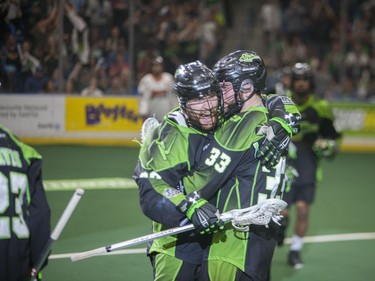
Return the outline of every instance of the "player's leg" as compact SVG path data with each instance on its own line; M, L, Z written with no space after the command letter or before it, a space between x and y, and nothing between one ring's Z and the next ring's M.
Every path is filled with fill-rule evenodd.
M310 207L308 203L303 201L297 201L295 207L296 205L297 215L297 221L295 229L295 234L300 237L304 237L306 233L308 228L308 224L309 208Z
M302 144L297 144L297 157L294 164L299 176L295 180L292 186L296 193L295 197L293 199L295 203L295 210L297 214L294 228L295 232L292 238L292 242L290 247L290 251L288 255L288 263L296 269L303 267L303 262L300 253L303 247L303 237L305 236L308 226L308 217L309 205L313 202L314 198L316 175L317 160L313 152L310 147Z
M223 261L210 261L208 262L206 261L202 263L200 278L199 277L198 281L218 281L222 280L229 281L270 281L270 267L268 270L266 275L262 277L258 276L251 276L241 270L234 265L230 263Z
M307 232L309 223L309 214L310 206L313 201L314 197L315 185L307 185L309 186L300 187L300 191L299 196L295 205L297 214L295 228L295 233L292 238L290 249L288 256L288 263L295 268L299 268L303 267L304 263L301 257L301 252L304 244L303 239Z
M198 280L198 276L200 267L200 265L189 263L175 257L161 253L156 254L150 257L153 268L154 276L154 281L191 281Z
M237 268L231 264L226 262L220 261L204 261L202 264L201 273L200 271L201 275L199 281L223 280L233 281L235 281L236 271L237 273Z

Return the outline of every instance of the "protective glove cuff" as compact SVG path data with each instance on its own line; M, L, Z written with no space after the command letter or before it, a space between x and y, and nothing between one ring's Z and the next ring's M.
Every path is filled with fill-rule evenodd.
M278 117L273 117L275 118L271 118L269 122L273 121L276 122L282 126L289 135L290 137L293 136L293 130L291 126L284 120Z

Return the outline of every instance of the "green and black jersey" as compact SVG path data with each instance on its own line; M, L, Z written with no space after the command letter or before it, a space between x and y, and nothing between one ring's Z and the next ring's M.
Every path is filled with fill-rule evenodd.
M300 122L301 128L301 133L296 136L291 140L294 142L303 142L308 146L312 147L315 142L318 138L330 139L334 140L339 139L341 135L337 132L334 126L334 119L332 111L328 101L316 98L314 95L310 95L307 101L300 105L296 105L301 114L301 118Z
M197 170L201 169L209 155L209 149L210 145L213 140L213 135L202 133L187 126L185 120L180 112L176 111L169 114L160 125L153 130L147 137L141 148L140 153L139 160L133 176L139 188L140 202L142 210L146 216L153 220L153 231L156 232L172 227L178 226L186 222L186 216L178 211L176 207L181 201L185 199L186 194L198 190L199 186L195 186L185 187L182 182L183 178L193 174ZM153 241L152 245L149 249L149 253L160 252L170 255L191 263L200 264L202 259L202 250L209 241L198 240L193 231L175 236L171 236Z
M215 139L210 148L210 156L206 161L206 165L203 169L184 179L184 187L201 183L203 187L204 180L208 181L204 187L200 189L201 195L215 204L222 213L234 209L247 208L269 198L281 198L284 187L284 181L285 159L282 159L276 167L269 170L261 166L255 155L264 137L257 135L258 127L268 122L268 111L263 107L254 107L246 111L232 117L214 134ZM240 232L233 229L231 225L227 223L225 232L219 232L213 235L213 239L209 247L205 249L204 261L219 261L231 263L254 278L265 278L273 255L275 243L274 239L268 240L252 232Z
M31 267L35 265L37 260L48 240L50 235L50 209L46 197L41 176L41 156L32 148L22 143L8 130L0 126L0 254L0 280L25 280L27 274Z
M334 124L334 117L328 101L316 98L312 93L304 104L296 105L301 114L301 118L300 122L301 128L301 132L292 138L292 141L295 146L295 159L290 159L290 164L295 167L299 175L293 183L293 186L304 186L315 187L317 176L321 177L321 170L319 170L319 160L316 156L313 150L314 143L319 139L326 139L339 141L342 135L336 131ZM309 200L313 201L313 195Z

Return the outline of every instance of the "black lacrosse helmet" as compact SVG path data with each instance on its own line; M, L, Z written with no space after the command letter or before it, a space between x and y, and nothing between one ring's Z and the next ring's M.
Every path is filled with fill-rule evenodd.
M259 93L265 89L266 85L266 78L267 74L264 62L258 54L252 51L244 50L239 50L229 54L218 61L213 67L213 71L219 82L231 82L235 93L235 103L228 108L227 112L225 112L225 117L227 118L239 112L243 106L244 100L241 99L240 94L241 92L245 92L249 90L248 85L252 84L254 88L254 93Z
M217 80L213 72L203 63L197 60L197 61L186 64L180 65L175 72L173 89L179 101L180 107L185 116L186 119L189 126L204 132L211 132L215 130L221 122L222 117L221 108L222 110L221 101L221 91ZM212 129L207 130L203 128L199 122L199 116L204 113L191 109L188 102L193 99L196 100L203 99L212 96L216 96L218 99L218 106L214 108L210 108L211 114L212 112L213 125Z

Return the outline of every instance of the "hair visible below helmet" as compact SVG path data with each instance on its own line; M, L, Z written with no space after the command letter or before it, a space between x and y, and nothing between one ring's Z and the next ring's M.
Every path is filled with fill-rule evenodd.
M173 87L176 95L179 101L180 107L184 113L189 126L204 132L210 132L215 130L219 124L221 117L221 91L217 79L211 70L204 64L197 60L197 61L191 63L180 65L177 69L174 76L174 83ZM194 99L202 99L213 95L215 95L218 99L218 107L210 109L213 111L216 117L215 126L210 130L206 130L202 128L199 122L197 122L197 116L198 112L192 112L188 105L188 101Z
M292 69L291 80L291 87L293 91L294 89L294 82L297 80L304 79L309 81L310 83L310 87L309 91L312 91L314 87L314 76L311 68L307 63L303 63L299 62L295 64Z
M253 93L259 93L266 88L266 78L267 74L264 62L258 54L252 51L242 50L238 50L220 59L214 66L213 70L219 82L231 82L235 93L235 103L231 106L230 106L225 114L226 118L227 118L239 112L243 106L244 100L241 99L240 92L247 92L249 89L248 85L251 84L254 88Z

